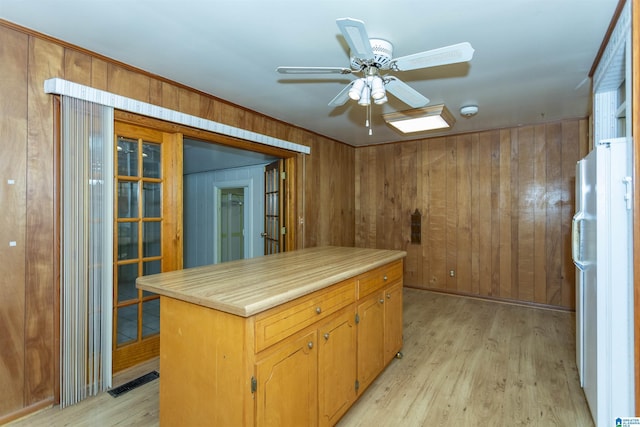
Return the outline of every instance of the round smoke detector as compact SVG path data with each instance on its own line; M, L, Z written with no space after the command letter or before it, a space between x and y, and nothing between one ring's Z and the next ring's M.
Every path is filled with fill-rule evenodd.
M463 116L467 117L471 117L478 113L478 106L474 105L467 105L469 106L464 106L460 108L460 114Z
M369 40L374 56L374 63L373 65L380 69L387 70L392 59L393 51L393 47L392 43L386 40L373 38ZM359 60L352 55L350 55L350 63L353 70L360 70L362 65Z

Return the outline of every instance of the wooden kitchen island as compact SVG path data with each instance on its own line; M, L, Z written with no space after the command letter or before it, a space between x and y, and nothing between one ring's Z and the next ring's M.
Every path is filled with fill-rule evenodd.
M164 426L180 425L251 426L310 426L335 424L402 347L402 280L404 251L335 247L318 247L137 278L137 287L161 295L160 358L160 424Z

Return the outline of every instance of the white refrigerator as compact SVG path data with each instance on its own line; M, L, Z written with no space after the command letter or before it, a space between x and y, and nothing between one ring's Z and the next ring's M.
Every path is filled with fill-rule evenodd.
M617 138L599 142L590 154L578 162L576 169L576 211L572 225L572 255L576 268L576 359L581 381L596 427L615 426L615 418L634 417L633 304L632 236L632 185L630 168L627 156L630 140L626 138Z

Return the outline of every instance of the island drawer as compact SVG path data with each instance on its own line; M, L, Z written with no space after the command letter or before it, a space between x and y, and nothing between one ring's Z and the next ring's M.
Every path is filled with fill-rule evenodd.
M402 259L372 270L359 276L358 277L358 294L357 298L360 299L381 288L402 278L403 270L403 266Z
M255 322L255 330L256 352L261 351L272 345L354 302L356 289L356 279L352 278L327 288L289 302L256 315Z

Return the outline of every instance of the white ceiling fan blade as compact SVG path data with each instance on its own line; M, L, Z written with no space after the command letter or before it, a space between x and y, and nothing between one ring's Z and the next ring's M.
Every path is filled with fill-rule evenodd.
M282 74L351 74L352 70L348 68L338 67L308 67L286 66L281 66L276 68L276 71Z
M350 83L344 88L341 91L337 96L332 99L328 105L331 107L335 107L339 106L344 105L349 98L348 93L355 81L353 81Z
M428 104L430 100L405 83L393 76L385 76L386 83L385 88L390 93L406 104L414 108L422 107Z
M390 68L395 70L402 71L431 67L470 61L473 56L474 50L468 42L461 43L436 49L426 51L394 59L390 64Z
M341 18L336 20L338 26L349 46L351 50L351 55L352 55L359 59L368 60L374 60L374 55L365 26L363 21L350 18Z

